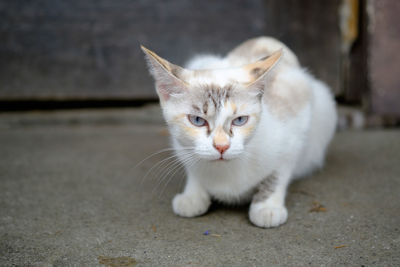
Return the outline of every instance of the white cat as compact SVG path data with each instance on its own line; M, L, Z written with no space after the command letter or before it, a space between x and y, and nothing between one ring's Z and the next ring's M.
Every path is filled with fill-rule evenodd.
M334 134L337 118L335 104L329 89L325 84L313 77L301 68L294 53L282 43L270 37L259 37L245 42L233 50L224 58L209 55L196 57L184 68L174 65L144 47L151 74L154 78L164 116L170 129L173 147L186 169L187 179L183 193L176 195L172 201L173 211L180 216L191 217L203 214L208 210L212 199L228 203L251 201L249 216L251 222L260 227L276 227L286 222L288 216L284 201L288 185L293 178L303 176L322 166L326 149Z

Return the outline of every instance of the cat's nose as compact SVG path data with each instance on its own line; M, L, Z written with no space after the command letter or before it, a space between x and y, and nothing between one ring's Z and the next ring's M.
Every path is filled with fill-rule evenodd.
M221 153L221 156L230 146L229 144L225 144L219 145L221 144L215 144L214 142L214 146L216 149L217 150Z

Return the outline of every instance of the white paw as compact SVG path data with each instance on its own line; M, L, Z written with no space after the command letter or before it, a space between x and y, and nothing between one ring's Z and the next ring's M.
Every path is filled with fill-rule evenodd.
M203 214L207 211L210 204L211 203L209 198L207 197L201 197L196 195L182 194L184 193L180 194L177 194L174 198L172 202L173 209L174 213L180 216L185 217L191 217L198 216Z
M264 203L254 203L256 204L251 204L249 214L250 221L257 226L265 228L276 227L286 222L288 215L287 209L283 206L276 206L268 205Z

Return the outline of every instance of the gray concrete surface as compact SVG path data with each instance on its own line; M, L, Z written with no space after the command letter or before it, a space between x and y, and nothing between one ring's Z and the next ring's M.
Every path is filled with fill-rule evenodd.
M181 190L183 183L182 173L177 173L160 181L163 171L155 168L143 179L150 168L168 155L162 153L147 160L135 168L136 164L147 156L168 146L168 137L157 107L147 107L143 109L17 113L0 114L0 266L7 266L146 266L269 266L273 265L296 266L336 266L340 265L363 266L400 266L400 130L381 130L337 133L329 153L325 169L309 178L292 183L287 199L289 218L287 224L275 229L262 229L252 226L247 217L247 207L230 207L214 205L206 215L193 219L179 218L172 213L170 203L173 195ZM316 212L309 212L318 203L324 206ZM202 235L207 229L211 235Z

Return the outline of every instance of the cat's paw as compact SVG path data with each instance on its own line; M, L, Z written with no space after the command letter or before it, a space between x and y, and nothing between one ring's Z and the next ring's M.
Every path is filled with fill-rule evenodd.
M277 206L269 205L265 203L255 203L251 204L249 214L250 221L257 226L265 228L276 227L286 222L288 215L287 208L281 205Z
M181 193L183 194L177 194L174 198L172 202L172 205L174 213L180 216L185 217L193 217L198 216L203 214L207 211L209 207L211 202L209 198L210 197L201 197L196 195L192 195Z

